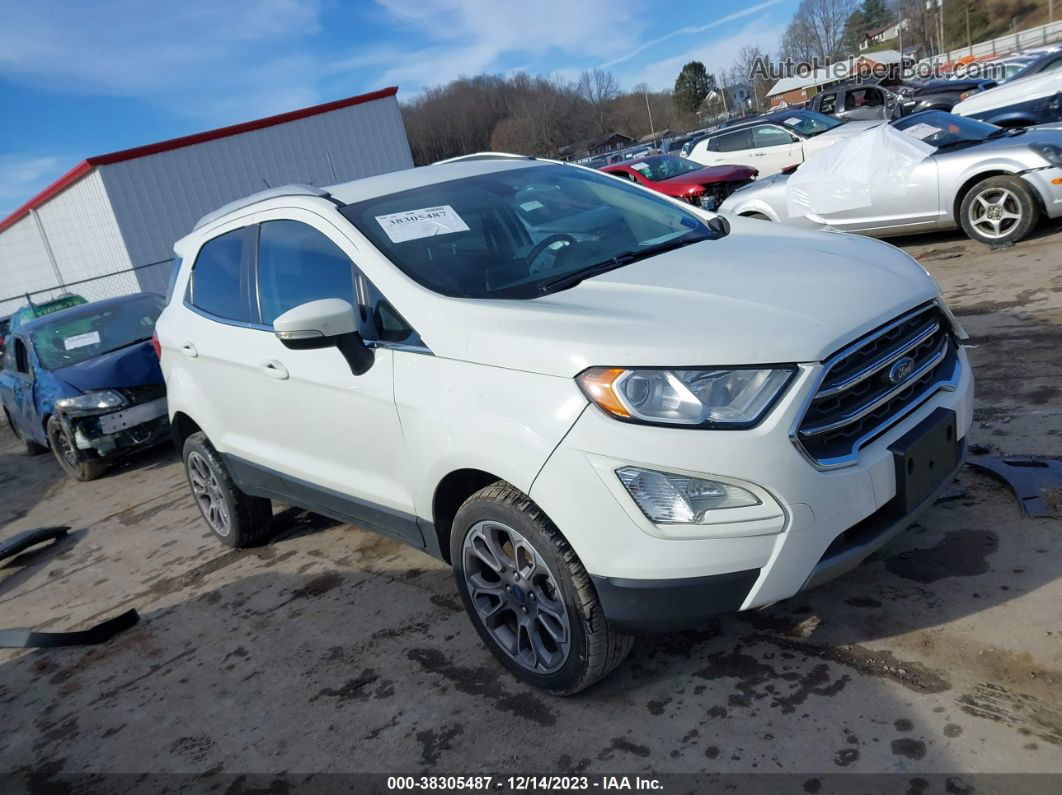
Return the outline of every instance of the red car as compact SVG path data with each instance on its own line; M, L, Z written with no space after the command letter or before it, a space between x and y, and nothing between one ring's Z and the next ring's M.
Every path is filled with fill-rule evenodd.
M603 167L601 171L632 181L672 197L681 199L708 209L715 209L735 190L753 180L759 174L755 168L736 165L706 167L685 158L666 155L657 155L627 161Z

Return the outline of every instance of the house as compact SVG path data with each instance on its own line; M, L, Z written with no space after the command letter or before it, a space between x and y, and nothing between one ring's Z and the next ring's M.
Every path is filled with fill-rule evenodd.
M775 83L767 93L766 98L770 108L777 108L803 105L815 94L824 88L854 77L862 69L881 67L898 68L902 60L900 53L894 50L883 50L857 56L846 61L839 61L814 71L804 76L798 75L783 78Z
M618 132L614 132L610 134L564 146L559 148L558 155L561 159L568 160L579 159L595 156L609 152L624 149L635 144L635 140L631 137Z
M907 30L909 24L909 20L905 19L900 22L891 22L865 32L859 46L861 51L898 37L901 29Z

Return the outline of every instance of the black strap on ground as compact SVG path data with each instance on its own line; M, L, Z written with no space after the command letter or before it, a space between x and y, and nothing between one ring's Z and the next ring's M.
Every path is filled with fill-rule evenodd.
M32 547L50 540L57 540L65 536L70 528L66 526L55 526L24 531L10 538L0 542L0 560L14 556Z
M139 615L134 608L128 611L85 630L66 632L38 632L22 629L12 629L0 630L0 647L13 648L43 648L99 644L108 640L117 634L139 623Z

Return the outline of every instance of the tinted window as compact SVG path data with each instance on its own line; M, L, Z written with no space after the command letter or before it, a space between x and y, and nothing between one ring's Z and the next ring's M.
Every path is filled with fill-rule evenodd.
M818 102L817 110L824 114L833 114L836 109L836 101L837 95L834 93L829 93L821 96Z
M872 88L862 88L847 91L845 97L845 110L851 110L863 107L876 107L884 104L882 96L879 90Z
M16 338L15 343L15 367L20 372L26 374L30 373L28 354L26 346L22 339Z
M242 282L242 266L248 230L244 228L232 231L209 241L201 248L193 268L190 286L190 299L192 304L204 311L222 318L246 322L251 319Z
M473 298L534 298L554 289L573 275L613 263L614 258L648 256L656 247L686 245L713 238L718 234L697 215L665 199L607 174L557 165L538 165L524 168L510 168L425 186L348 205L339 210L395 264L418 283L445 295Z
M719 152L725 152L740 151L752 148L751 133L747 130L744 130L714 137L709 140L709 150Z
M149 294L135 297L119 302L102 305L90 304L83 310L56 315L54 320L33 329L30 335L41 366L53 370L83 362L132 345L150 340L157 319L164 305L163 297Z
M754 148L759 148L792 144L794 137L789 133L777 127L766 125L754 127L752 131Z
M353 263L332 241L315 229L298 221L281 220L263 223L260 228L259 257L259 299L263 324L270 325L281 314L294 307L310 301L326 298L338 298L355 303Z

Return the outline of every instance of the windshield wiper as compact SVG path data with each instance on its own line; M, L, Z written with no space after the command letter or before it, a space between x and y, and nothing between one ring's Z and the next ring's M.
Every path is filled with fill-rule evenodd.
M622 252L605 261L594 264L583 269L542 283L538 289L540 295L553 293L576 286L584 280L630 264L643 259L712 238L708 234L689 234L682 237L640 250Z

